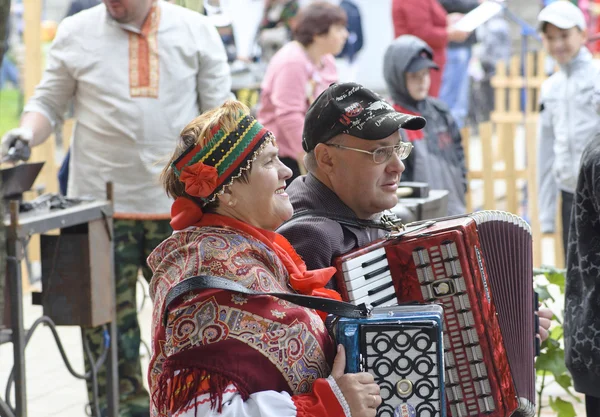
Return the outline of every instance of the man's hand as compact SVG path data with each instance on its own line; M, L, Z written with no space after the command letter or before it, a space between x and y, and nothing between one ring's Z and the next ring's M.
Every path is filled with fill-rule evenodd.
M554 314L551 309L545 308L540 308L537 313L539 318L539 326L538 333L542 342L546 340L549 336L549 329L551 324L551 320Z
M33 133L30 128L20 127L9 131L2 137L1 144L1 155L3 160L7 158L14 161L21 160L28 160L30 155L30 144L33 138Z

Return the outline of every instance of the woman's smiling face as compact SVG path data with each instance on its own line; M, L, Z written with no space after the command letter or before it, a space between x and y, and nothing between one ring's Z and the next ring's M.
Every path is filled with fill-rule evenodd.
M248 182L236 181L229 187L231 204L224 205L223 209L227 211L230 216L254 226L268 230L274 230L293 215L293 208L285 191L286 180L290 178L293 172L278 159L278 148L272 143L268 143L252 164L248 178Z

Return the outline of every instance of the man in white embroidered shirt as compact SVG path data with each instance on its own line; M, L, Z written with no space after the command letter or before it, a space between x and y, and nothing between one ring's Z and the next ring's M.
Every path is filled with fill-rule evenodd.
M121 417L149 416L149 397L143 386L139 357L140 335L135 302L136 279L140 268L146 271L145 259L155 246L171 233L168 221L171 203L158 184L163 157L172 151L183 127L201 112L220 105L230 97L231 79L225 51L218 33L205 16L161 0L104 0L102 4L65 19L60 25L50 50L43 78L25 107L19 128L10 131L2 138L2 156L19 140L29 146L39 145L47 139L56 124L60 123L68 102L73 98L76 123L72 137L68 197L90 196L104 199L106 182L113 181L115 214L114 235L116 272L120 403ZM97 352L102 342L101 331L95 329L86 332L86 337ZM100 377L100 414L106 413L105 378L104 372Z

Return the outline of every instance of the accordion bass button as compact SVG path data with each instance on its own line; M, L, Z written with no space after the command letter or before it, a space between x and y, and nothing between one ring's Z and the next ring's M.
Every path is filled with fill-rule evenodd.
M486 413L490 413L494 411L496 409L494 401L492 397L491 396L487 396L478 399L479 406L480 410Z
M395 388L398 395L402 397L406 397L411 395L413 391L413 384L410 380L404 379L397 381Z
M459 402L461 403L451 404L450 407L452 417L465 417L468 415L466 406L463 402Z
M417 267L429 265L430 263L430 259L427 250L423 248L419 248L413 251L413 260L415 264Z

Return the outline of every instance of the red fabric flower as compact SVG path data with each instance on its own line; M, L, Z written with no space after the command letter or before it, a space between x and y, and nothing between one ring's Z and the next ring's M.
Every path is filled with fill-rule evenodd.
M180 181L184 183L186 193L191 196L205 198L211 195L215 190L217 186L218 176L218 172L216 168L212 166L204 164L203 162L198 162L198 163L185 167L180 174Z

